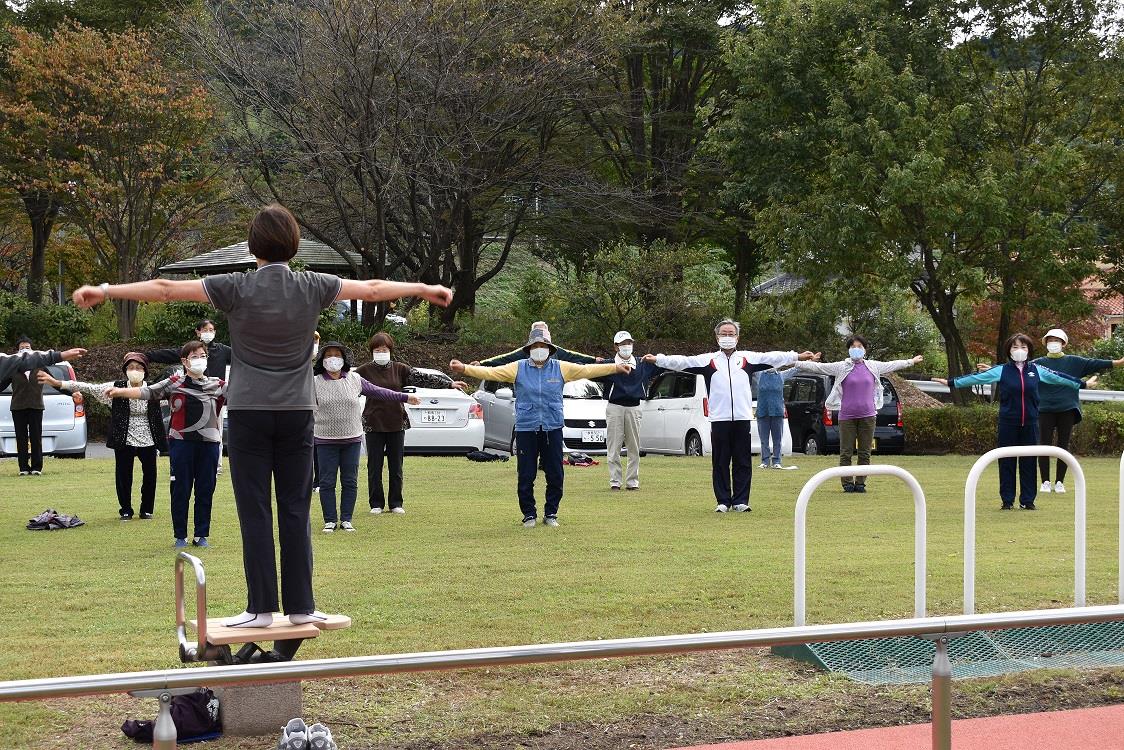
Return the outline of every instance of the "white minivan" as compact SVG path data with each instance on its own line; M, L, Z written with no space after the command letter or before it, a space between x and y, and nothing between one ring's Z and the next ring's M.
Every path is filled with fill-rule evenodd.
M709 455L711 451L710 423L708 417L708 401L704 375L670 371L658 375L649 386L648 397L643 403L643 414L640 433L641 452L683 455ZM782 441L782 455L791 455L792 443L787 418L784 422ZM760 455L760 442L755 420L752 429L752 453Z

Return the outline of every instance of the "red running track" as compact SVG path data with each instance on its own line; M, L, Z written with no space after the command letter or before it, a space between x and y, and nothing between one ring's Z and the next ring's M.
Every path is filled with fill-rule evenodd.
M1100 708L958 720L953 722L952 745L957 750L1124 750L1124 705ZM751 741L696 747L689 750L929 750L931 746L931 728L929 724L913 725Z

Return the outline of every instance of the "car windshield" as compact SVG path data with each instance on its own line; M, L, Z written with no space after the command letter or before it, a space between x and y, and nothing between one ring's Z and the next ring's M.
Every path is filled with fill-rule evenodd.
M595 382L585 379L580 379L563 384L563 397L569 399L596 400L600 400L604 398L601 385Z
M453 389L453 381L447 374L440 371L426 368L418 368L418 371L430 376L440 379L443 384L440 388Z
M68 367L64 364L54 364L47 367L47 371L55 378L59 380L68 380L72 378ZM43 385L43 391L44 395L71 395L62 393L50 385ZM7 395L12 393L10 382L0 393Z

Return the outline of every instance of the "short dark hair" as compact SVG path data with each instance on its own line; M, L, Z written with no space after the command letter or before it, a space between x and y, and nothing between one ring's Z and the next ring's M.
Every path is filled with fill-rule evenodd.
M270 262L287 262L295 256L299 247L300 235L299 225L291 212L279 204L274 203L262 208L251 222L248 234L248 246L251 253L257 258Z
M204 326L209 324L215 326L214 320L208 319L202 319L196 324L195 329L197 331L201 330Z
M1006 340L1003 351L1009 356L1010 349L1014 344L1019 343L1025 344L1028 350L1027 360L1034 359L1034 345L1033 341L1028 335L1021 333L1015 333Z
M868 341L862 335L856 334L851 334L846 340L846 345L849 349L853 343L857 342L861 344L864 349L869 349Z
M368 341L368 350L371 351L378 347L387 347L393 353L395 343L393 338L385 332L381 331L374 334Z
M20 345L25 343L32 346L32 342L29 337L25 335L21 335L16 339L16 344L17 350Z
M198 340L193 340L188 342L181 348L180 355L181 359L188 359L190 355L200 349L207 351L207 347L206 344Z

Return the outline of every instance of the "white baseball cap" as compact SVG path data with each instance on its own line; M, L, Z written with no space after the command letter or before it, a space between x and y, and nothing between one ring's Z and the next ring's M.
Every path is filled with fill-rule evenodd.
M619 344L625 341L629 340L633 340L632 335L627 331L622 331L615 333L613 340L614 344Z
M1068 337L1064 330L1057 328L1049 330L1043 337L1043 343L1048 338L1059 338L1064 344L1068 344Z

